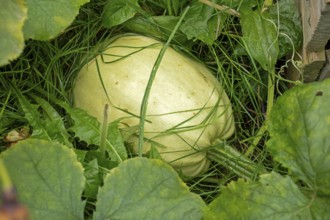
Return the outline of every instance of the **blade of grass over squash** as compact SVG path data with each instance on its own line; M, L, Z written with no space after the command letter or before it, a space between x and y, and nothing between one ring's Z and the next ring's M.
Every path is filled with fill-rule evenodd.
M139 139L138 148L139 156L142 157L143 148L144 136L144 126L147 110L148 100L153 82L156 76L157 71L160 65L162 58L165 54L166 50L175 34L180 26L183 20L183 19L189 10L189 5L182 14L179 21L173 30L169 38L162 48L156 60L149 78L145 91L141 105L140 114L141 120L140 118L139 129Z

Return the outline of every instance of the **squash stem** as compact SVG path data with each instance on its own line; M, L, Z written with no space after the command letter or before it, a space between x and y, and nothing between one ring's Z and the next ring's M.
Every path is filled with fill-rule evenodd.
M245 178L245 179L254 180L257 178L260 173L265 173L265 169L259 164L254 163L253 161L247 158L242 154L230 146L224 143L220 143L219 145L208 150L208 157L209 159L219 163L239 176Z

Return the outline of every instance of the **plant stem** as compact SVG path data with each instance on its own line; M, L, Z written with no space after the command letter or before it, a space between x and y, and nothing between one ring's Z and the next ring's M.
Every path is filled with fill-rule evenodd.
M269 72L268 75L268 87L267 104L266 115L266 119L263 125L259 130L253 141L248 148L244 155L245 157L249 157L253 152L255 148L256 147L266 131L267 131L267 126L266 126L268 118L269 115L273 106L274 102L275 82L274 84L275 76L275 70L272 71L274 72Z
M240 17L240 13L233 9L227 6L220 5L213 2L209 0L200 0L198 1L204 4L214 8L218 10L222 11L239 18Z
M220 143L215 147L209 150L208 153L208 158L212 160L217 162L230 170L239 176L244 178L246 179L253 180L257 178L258 174L262 173L266 172L265 171L264 167L261 167L261 165L255 163L249 159L248 159L243 155L230 146L224 143Z
M139 157L142 157L143 152L144 132L144 128L147 109L148 101L152 85L154 80L156 76L156 74L166 50L175 34L177 31L189 9L189 5L185 10L180 18L180 19L174 28L169 38L159 53L159 54L152 69L145 91L141 105L140 114L139 132L139 136L138 151Z
M254 138L252 142L249 146L245 153L244 152L244 156L248 158L253 152L255 148L258 144L261 139L266 131L267 131L267 126L266 128L265 122L263 126L262 124L262 126L259 130L257 134Z
M268 91L267 102L266 119L267 120L273 106L274 100L275 84L275 70L272 70L274 71L268 73Z
M108 132L108 104L106 104L104 108L104 110L103 121L101 125L100 146L101 155L105 156L106 141Z

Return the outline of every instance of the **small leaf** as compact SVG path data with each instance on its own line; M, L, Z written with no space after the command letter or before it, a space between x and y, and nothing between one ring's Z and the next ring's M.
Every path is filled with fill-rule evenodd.
M225 12L220 12L215 10L214 8L207 5L203 4L198 1L194 1L191 5L191 7L187 13L181 26L180 29L186 35L188 39L198 39L207 44L212 45L213 43L221 33L222 28L227 15Z
M205 212L205 219L220 219L224 220L229 219L244 219L248 220L263 219L314 219L313 217L317 216L321 217L316 219L329 219L330 215L328 211L329 198L327 199L321 199L313 197L308 198L300 192L298 188L290 177L283 177L274 172L273 173L261 175L259 182L247 182L240 178L237 182L232 182L227 186L223 188L219 197L210 203ZM313 206L314 203L319 204L319 207Z
M167 164L159 160L142 158L135 158L124 161L116 168L112 169L105 179L103 187L99 190L94 217L95 220L113 219L142 219L146 220L151 219L202 219L202 210L205 205L201 198L197 195L189 192L188 188L181 180L176 172Z
M0 6L1 4L0 13L1 28L0 31L0 66L7 64L12 60L16 58L20 55L23 50L24 46L24 38L22 30L25 20L27 16L27 9L21 0L0 0Z
M39 97L32 95L33 99L39 104L43 111L43 116L44 120L41 119L39 120L44 122L46 126L46 128L52 139L53 140L57 140L61 143L66 145L67 146L72 147L72 143L68 141L69 137L69 135L66 129L63 121L62 118L56 110L45 100Z
M85 182L82 165L77 161L76 155L74 151L62 145L42 140L30 139L18 143L13 147L1 154L10 176L17 190L21 202L28 207L29 213L31 219L55 220L74 220L83 219L85 202L81 200L82 193Z
M112 145L118 152L119 154L124 156L124 159L127 159L127 152L126 147L125 147L123 138L118 126L119 122L120 121L115 121L111 123L110 123L108 127L108 139ZM107 151L109 152L113 151L112 150L108 144L107 146Z
M267 18L265 14L262 14L258 11L254 11L248 8L245 8L240 11L241 15L241 19L240 19L243 35L243 39L249 52L254 59L260 64L263 69L269 72L273 72L276 64L279 52L277 37L277 28L275 24L271 20Z
M62 136L57 134L59 133L54 126L49 123L51 121L43 120L42 114L38 110L40 106L35 104L32 104L13 84L12 87L19 102L21 108L25 115L24 117L28 120L30 126L32 126L33 130L31 137L50 141L59 141L60 143L64 143L62 138Z
M26 4L28 8L28 19L25 24L23 28L25 39L47 40L55 37L59 34L64 31L64 29L70 25L78 14L80 6L89 1L87 0L44 0L40 1L32 0L26 0Z
M108 2L104 8L104 10L102 16L102 23L105 27L110 28L120 24L128 20L134 16L140 10L141 10L137 0L108 0Z
M293 51L293 45L297 51L299 49L302 43L302 29L300 17L298 9L296 6L294 1L290 0L282 0L277 2L277 4L273 4L269 11L270 16L273 21L277 24L279 20L278 26L280 35L279 36L279 46L280 52L279 57L282 57L289 53Z
M86 184L84 192L84 196L88 198L96 198L99 186L101 185L101 181L99 175L99 166L97 162L97 159L95 159L91 161L84 166L85 170Z
M275 159L294 172L297 176L311 187L316 192L330 195L330 140L329 136L330 126L330 94L329 90L330 86L330 79L324 81L295 87L282 95L274 105L270 115L268 125L271 137L267 144L269 150Z
M100 129L100 124L95 117L90 116L86 111L79 109L70 107L67 103L62 102L57 104L61 106L69 113L71 117L74 121L74 125L70 128L75 134L75 135L88 144L93 144L99 146L101 138L100 139L101 134ZM115 130L112 124L109 124L107 140L106 141L106 149L109 154L111 159L115 161L120 162L128 158L126 149L124 145L119 143L122 138L120 132ZM114 141L113 143L110 141Z

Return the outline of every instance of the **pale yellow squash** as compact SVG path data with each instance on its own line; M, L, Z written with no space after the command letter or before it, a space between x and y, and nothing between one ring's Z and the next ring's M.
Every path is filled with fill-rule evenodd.
M145 142L143 151L147 152L150 148L150 143L154 143L162 158L180 172L187 176L195 176L204 172L209 168L209 162L206 156L207 152L205 148L210 146L217 139L226 139L234 133L234 121L229 100L225 92L210 70L200 63L168 47L162 60L153 83L148 103L147 114L145 125L145 138L149 141ZM139 124L139 114L142 100L151 71L162 47L163 43L148 37L136 35L125 35L115 39L101 54L87 64L83 67L77 77L73 93L75 106L85 110L102 122L104 105L109 103L109 122L121 118L122 126L135 126ZM132 136L131 140L134 150L137 151L137 138Z

